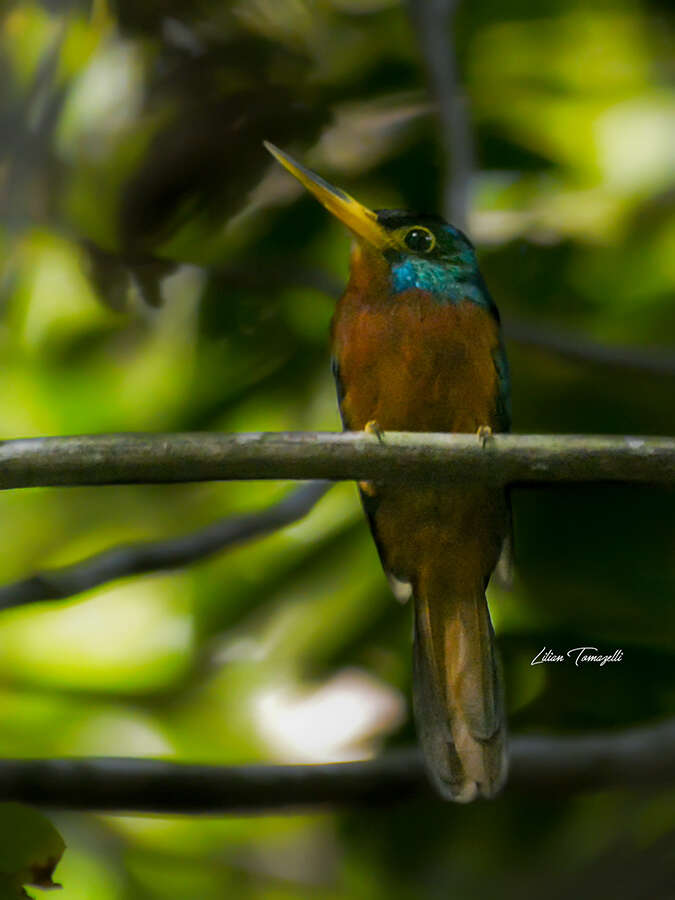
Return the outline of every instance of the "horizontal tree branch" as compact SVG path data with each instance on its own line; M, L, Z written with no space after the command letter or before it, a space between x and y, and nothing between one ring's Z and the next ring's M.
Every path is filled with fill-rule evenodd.
M364 432L281 432L257 433L110 434L23 439L0 442L0 489L46 486L101 485L128 483L163 483L258 479L304 479L396 481L424 480L485 483L618 481L675 484L675 439L662 437L620 437L557 435L496 435L482 440L474 435L388 432L381 438Z
M421 756L415 749L390 753L371 761L315 765L261 765L221 766L186 764L146 759L120 758L19 759L0 760L0 800L67 809L169 814L196 813L216 814L250 812L318 806L369 805L391 803L414 796L434 796L426 778ZM611 734L576 737L517 737L511 741L511 768L506 790L561 792L647 786L664 786L675 783L675 719L655 726Z
M137 542L116 546L68 566L41 571L0 588L0 610L39 601L64 599L119 578L173 569L191 564L257 537L261 537L297 521L306 515L331 486L330 482L312 482L298 488L275 505L256 513L222 518L195 532L162 540Z

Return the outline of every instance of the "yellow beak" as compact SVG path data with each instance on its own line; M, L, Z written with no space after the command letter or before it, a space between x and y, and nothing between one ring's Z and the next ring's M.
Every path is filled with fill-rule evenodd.
M389 242L388 232L378 223L376 214L340 189L331 185L323 179L294 160L271 143L264 141L264 146L275 158L283 166L308 190L319 200L326 209L344 224L359 238L375 247L384 248Z

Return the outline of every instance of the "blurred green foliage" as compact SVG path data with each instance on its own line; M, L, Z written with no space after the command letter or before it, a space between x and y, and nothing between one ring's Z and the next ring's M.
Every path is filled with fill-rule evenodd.
M268 137L374 207L438 208L441 151L423 61L404 8L394 0L274 0L44 3L14 0L0 14L0 421L1 437L121 430L255 430L339 428L327 353L333 289L346 275L348 236L270 161L260 143ZM409 742L410 614L392 602L351 485L339 485L298 525L187 570L113 583L72 601L3 613L0 631L0 755L147 755L215 762L351 758L391 742ZM514 2L462 5L457 23L457 47L473 125L476 160L470 221L486 277L503 314L573 330L607 344L674 345L675 221L671 211L673 98L666 86L669 22L656 1ZM64 900L206 900L224 896L272 898L568 897L672 898L674 792L598 792L571 798L510 795L498 799L468 809L406 802L381 811L225 820L58 816L69 849L57 871ZM672 491L603 485L515 491L514 498L518 567L515 591L490 590L503 657L513 731L588 731L656 721L675 712L675 520ZM236 484L21 491L0 495L0 578L3 582L125 542L186 532L222 515L265 507L289 489L284 484ZM511 344L516 432L674 433L673 378L571 361ZM604 668L529 665L542 646L563 650L584 645L624 649L624 663Z

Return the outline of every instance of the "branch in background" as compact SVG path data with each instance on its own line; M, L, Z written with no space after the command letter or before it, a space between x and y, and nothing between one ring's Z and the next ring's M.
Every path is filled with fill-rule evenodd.
M444 164L443 183L443 209L447 219L465 231L468 217L472 170L472 137L468 115L466 98L460 90L453 30L453 21L459 0L408 0L412 20L417 32L421 53L427 67L431 91L437 104Z
M421 757L416 750L393 752L372 761L315 765L259 765L225 766L199 765L130 758L34 759L0 760L0 800L67 809L169 814L222 814L324 806L389 804L416 796L435 798L427 781ZM511 741L511 769L506 791L560 793L617 788L670 785L675 782L675 720L655 726L606 735L575 737L519 737Z
M170 483L221 480L358 480L398 482L420 481L472 482L496 485L536 482L550 483L604 481L668 484L675 483L675 438L499 434L482 439L470 434L433 434L386 432L382 439L365 432L282 432L254 433L110 434L23 439L0 442L0 489L42 486L103 485L130 483Z
M675 376L675 354L672 350L658 347L650 348L610 345L595 341L578 332L562 330L557 326L544 325L523 319L504 316L503 321L506 341L541 350L573 361L632 371L637 371L658 376ZM340 297L344 289L344 284L328 272L318 268L292 268L280 262L273 262L271 269L275 283L312 288L336 300ZM220 270L220 274L229 286L252 288L270 287L270 263L263 266L231 267Z
M297 521L305 516L332 485L326 482L314 482L298 488L277 504L260 512L221 519L196 532L178 537L155 541L147 541L117 546L66 567L43 571L0 588L0 610L39 601L63 599L94 588L112 580L129 576L174 569L191 564L255 538L262 537Z
M532 347L576 361L663 376L675 376L675 353L664 348L643 349L634 347L612 346L596 342L576 333L540 325L524 320L505 318L504 327L506 339L525 346Z
M408 0L411 17L416 30L422 56L427 68L431 92L436 100L444 162L443 185L443 208L446 218L461 229L466 230L469 213L472 172L472 134L466 97L460 88L454 34L454 20L460 0ZM675 356L667 350L644 351L631 348L610 347L576 335L522 321L506 319L505 326L506 338L518 343L539 348L573 360L662 375L675 376Z

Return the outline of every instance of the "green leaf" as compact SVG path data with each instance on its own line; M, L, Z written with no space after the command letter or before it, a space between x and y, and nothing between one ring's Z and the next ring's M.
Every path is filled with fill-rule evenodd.
M25 884L47 889L61 886L53 882L52 875L65 849L65 842L52 823L43 814L32 808L16 803L0 803L0 900L12 900L28 897L23 888Z

